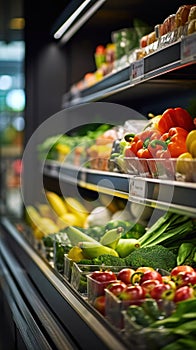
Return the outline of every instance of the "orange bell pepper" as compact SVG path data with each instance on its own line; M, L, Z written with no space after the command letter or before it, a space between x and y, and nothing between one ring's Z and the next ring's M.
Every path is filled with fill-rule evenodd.
M180 107L176 107L178 108L170 108L164 111L161 118L158 120L157 125L158 130L162 133L168 132L170 128L176 127L180 127L188 131L195 129L195 126L192 118L188 111Z

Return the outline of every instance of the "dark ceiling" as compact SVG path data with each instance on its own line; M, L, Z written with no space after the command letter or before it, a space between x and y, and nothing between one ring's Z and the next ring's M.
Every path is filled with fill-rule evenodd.
M183 4L184 0L176 0L172 2L171 0L149 0L147 6L145 0L107 0L102 6L100 10L88 22L89 28L93 28L97 31L102 26L106 27L108 32L126 26L131 26L132 24L133 18L139 18L145 20L150 25L154 25L161 22L170 14L175 12L179 6ZM34 30L34 26L39 29L44 26L46 31L50 32L55 21L62 13L70 2L76 0L46 0L48 1L40 0L0 0L0 41L9 42L15 40L22 40L24 31L9 29L10 20L14 17L20 17L24 16L24 11L27 16L28 20L30 23L30 30ZM195 0L189 0L189 3L194 3Z
M19 18L23 17L23 9L22 0L0 0L0 40L6 42L22 40L23 36L23 31L14 29L10 29L11 20L14 18Z

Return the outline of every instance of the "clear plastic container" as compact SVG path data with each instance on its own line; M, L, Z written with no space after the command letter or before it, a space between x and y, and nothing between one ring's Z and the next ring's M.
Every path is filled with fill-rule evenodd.
M142 177L151 177L151 173L149 168L147 159L135 157L125 157L124 160L124 169L126 173L133 175L138 175Z
M151 174L152 178L156 178L166 180L175 180L185 182L196 182L196 159L191 159L183 158L185 159L175 158L171 158L163 159L157 158L155 159L147 159L148 166Z
M143 299L139 300L121 300L115 295L107 289L105 289L106 302L105 311L105 316L109 322L119 330L124 328L124 320L123 316L122 311L127 309L130 305L141 305L144 301Z
M175 180L176 166L176 159L169 158L165 159L161 158L153 158L151 159L147 159L148 166L151 174L152 178L164 179L169 180L167 179L174 180Z
M66 280L70 281L71 279L72 271L73 263L74 263L72 259L68 258L68 255L66 254L64 254L64 263L63 274Z
M133 322L127 314L125 310L122 313L124 327L123 336L126 342L129 346L129 349L146 350L158 350L164 346L175 340L175 336L169 334L168 330L164 328L160 329L153 329L149 327L143 328L145 327L140 326Z
M78 264L74 262L73 264L71 276L71 285L81 294L85 296L87 295L87 274L89 274L94 271L99 270L99 266L95 265L84 265Z
M99 271L101 267L102 272L103 271L108 270L117 273L124 267L122 266L108 266L92 265L85 265L81 264L73 263L71 278L71 283L73 287L83 295L86 296L87 294L87 275L95 271ZM89 282L89 288L94 284L90 282ZM91 299L91 295L92 293L93 292L89 291L90 295L90 299Z
M87 294L88 300L90 304L94 304L95 300L97 297L105 295L105 288L111 283L116 281L117 280L105 281L101 282L97 281L91 277L91 274L87 275Z

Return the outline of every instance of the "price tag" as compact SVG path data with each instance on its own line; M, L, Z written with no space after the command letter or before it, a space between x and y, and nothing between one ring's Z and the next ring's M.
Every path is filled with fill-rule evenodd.
M146 182L141 180L142 179L133 178L135 179L131 179L129 185L129 199L131 200L132 197L136 197L144 199L146 196Z
M187 36L183 38L182 37L181 46L181 59L182 63L188 62L194 60L196 57L196 33L194 33L192 34Z
M130 67L130 80L131 82L135 81L139 81L143 79L144 75L144 59L140 59L142 60L138 60L132 63Z

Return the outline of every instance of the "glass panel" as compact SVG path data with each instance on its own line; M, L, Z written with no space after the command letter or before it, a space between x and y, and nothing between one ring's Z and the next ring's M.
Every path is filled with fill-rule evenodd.
M20 192L20 183L21 161L23 145L23 136L25 124L24 117L25 104L24 77L24 70L23 72L24 62L25 46L23 41L14 41L7 44L6 42L0 41L0 179L1 183L0 200L0 207L1 213L12 214L15 216L21 216L22 210L22 204Z

